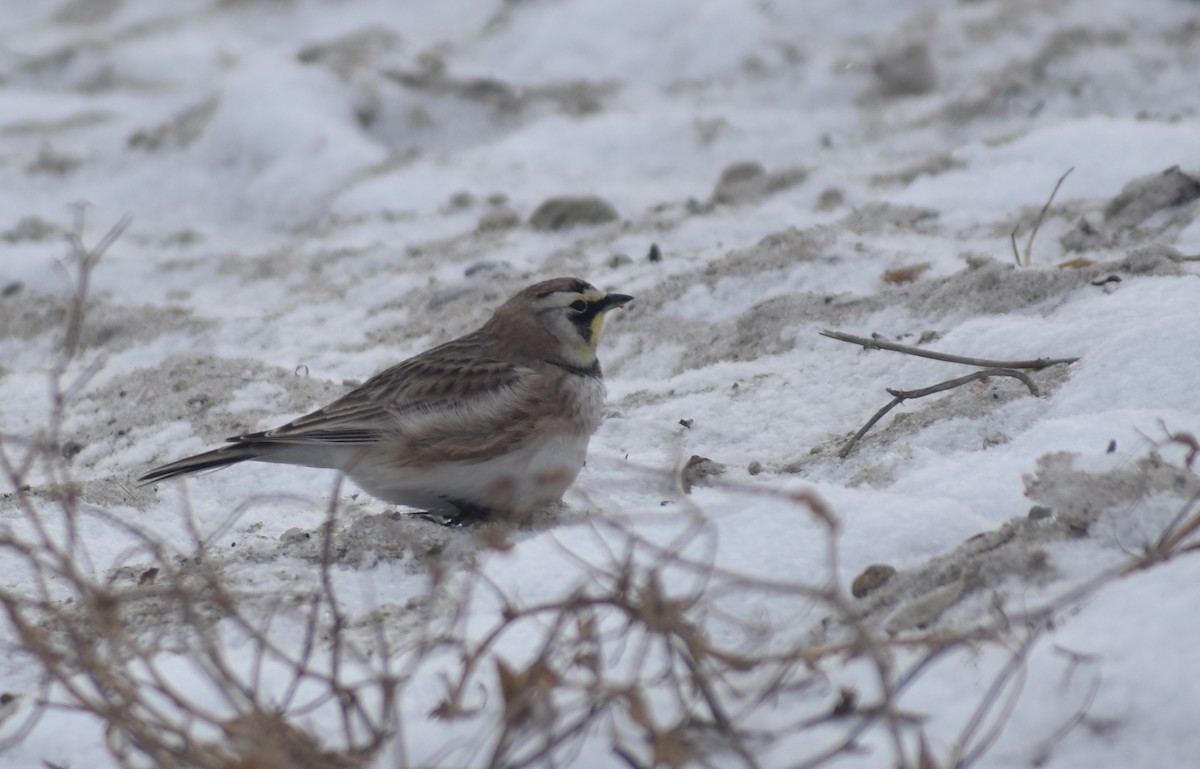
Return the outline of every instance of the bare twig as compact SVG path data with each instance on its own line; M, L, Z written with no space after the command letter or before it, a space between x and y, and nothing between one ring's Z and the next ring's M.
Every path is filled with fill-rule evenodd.
M1188 545L1187 541L1200 531L1200 494L1196 494L1189 499L1167 525L1154 545L1147 549L1141 560L1131 565L1130 570L1140 570L1159 562L1168 560L1184 552L1189 552L1194 545Z
M66 235L70 250L69 260L74 266L72 303L68 317L64 346L68 357L73 356L78 349L84 318L85 298L89 292L91 274L104 254L124 232L132 221L132 217L127 214L111 227L95 246L89 249L83 244L83 236L86 222L86 205L81 203L75 206L75 221L72 231Z
M995 677L963 728L948 764L957 769L965 769L976 762L997 740L1016 706L1017 700L1023 688L1027 673L1026 660L1036 641L1041 636L1041 628L1031 628L1026 638L1022 640L1004 667ZM1010 689L1008 696L988 728L980 734L986 720L996 707L1006 687Z
M991 368L1039 370L1056 365L1076 363L1080 358L1043 358L1028 360L998 360L948 354L897 343L873 337L869 338L832 330L827 329L819 331L821 335L841 341L859 345L867 349L882 349L946 362Z
M1187 449L1187 453L1184 462L1185 466L1190 470L1200 452L1200 441L1192 433L1183 431L1171 431L1163 420L1159 419L1159 426L1167 437L1167 442L1181 445Z
M921 389L904 391L887 388L888 393L903 401L907 399L919 398L945 391L978 380L986 379L992 376L1002 376L1016 378L1022 381L1029 389L1031 394L1036 397L1040 394L1034 382L1024 373L1015 369L997 368L990 368Z
M1085 719L1091 708L1099 691L1102 678L1098 671L1091 679L1087 691L1078 709L1043 742L1033 754L1030 763L1034 766L1042 766L1049 758L1051 752L1056 745L1064 739Z
M1075 168L1071 167L1059 177L1050 195L1037 216L1025 246L1023 262L1017 252L1016 236L1020 225L1016 225L1010 234L1010 239L1013 251L1014 259L1018 267L1031 265L1031 253L1034 240L1042 222L1054 198L1065 180Z
M906 400L923 397L955 388L974 381L986 379L993 376L1010 377L1021 380L1035 397L1040 394L1036 385L1027 375L1014 369L1000 368L990 368L917 390L904 391L887 388L887 392L895 397L876 412L843 446L838 455L843 459L848 456L858 441L886 414Z

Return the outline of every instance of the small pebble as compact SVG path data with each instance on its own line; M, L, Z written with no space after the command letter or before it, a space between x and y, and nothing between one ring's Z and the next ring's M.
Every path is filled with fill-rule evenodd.
M597 225L617 220L619 215L614 207L608 201L596 196L564 196L546 199L534 212L529 219L529 226L536 230L547 231L556 231L583 225Z
M927 93L935 88L937 81L936 69L928 46L920 43L913 43L901 49L889 52L879 57L874 63L873 70L882 88L883 94L890 97L906 96Z
M284 543L293 543L310 539L310 533L297 527L293 527L285 531L280 537L280 541Z
M474 204L475 200L474 196L469 191L460 191L453 194L448 201L447 206L450 210L464 209Z
M1033 505L1028 512L1028 519L1032 521L1049 519L1052 515L1052 511L1049 507L1041 505Z
M824 212L833 210L842 205L844 201L844 193L838 188L831 187L822 191L819 196L816 203L816 210Z
M879 588L896 574L895 568L885 564L871 564L852 581L851 590L853 596L860 599Z
M682 470L681 477L684 493L690 493L694 486L701 485L711 478L722 475L725 469L723 465L708 458L697 455L693 455Z
M711 199L714 203L727 204L743 203L757 199L765 195L768 190L768 176L763 164L753 161L746 161L732 164L723 170L711 195Z
M481 216L476 225L478 231L493 231L511 229L519 226L521 222L521 215L511 207L501 206L493 209Z

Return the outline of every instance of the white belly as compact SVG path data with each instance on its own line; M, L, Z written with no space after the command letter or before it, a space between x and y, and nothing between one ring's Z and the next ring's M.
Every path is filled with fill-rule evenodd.
M465 503L503 515L521 515L559 500L574 481L583 466L589 440L589 435L551 437L487 461L472 463L452 463L422 468L354 467L349 473L350 477L368 493L385 500L434 512L455 513L457 504Z

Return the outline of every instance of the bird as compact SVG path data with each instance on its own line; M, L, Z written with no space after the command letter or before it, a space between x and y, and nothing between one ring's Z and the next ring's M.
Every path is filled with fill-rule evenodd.
M372 497L417 509L441 523L456 526L499 518L521 520L561 499L583 467L590 439L601 423L606 395L597 349L607 313L632 301L633 296L606 292L579 278L559 277L529 285L499 307L479 329L418 354L384 370L330 404L273 429L227 438L227 445L154 468L137 479L143 485L248 461L288 464L340 470Z

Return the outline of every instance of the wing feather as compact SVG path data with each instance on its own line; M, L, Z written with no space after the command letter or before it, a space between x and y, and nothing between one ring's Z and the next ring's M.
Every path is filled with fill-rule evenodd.
M545 407L548 383L532 369L509 362L481 357L480 340L474 334L442 345L383 371L343 397L318 410L276 428L228 439L236 443L265 443L333 447L389 443L394 461L406 464L487 456L527 437L538 412Z

